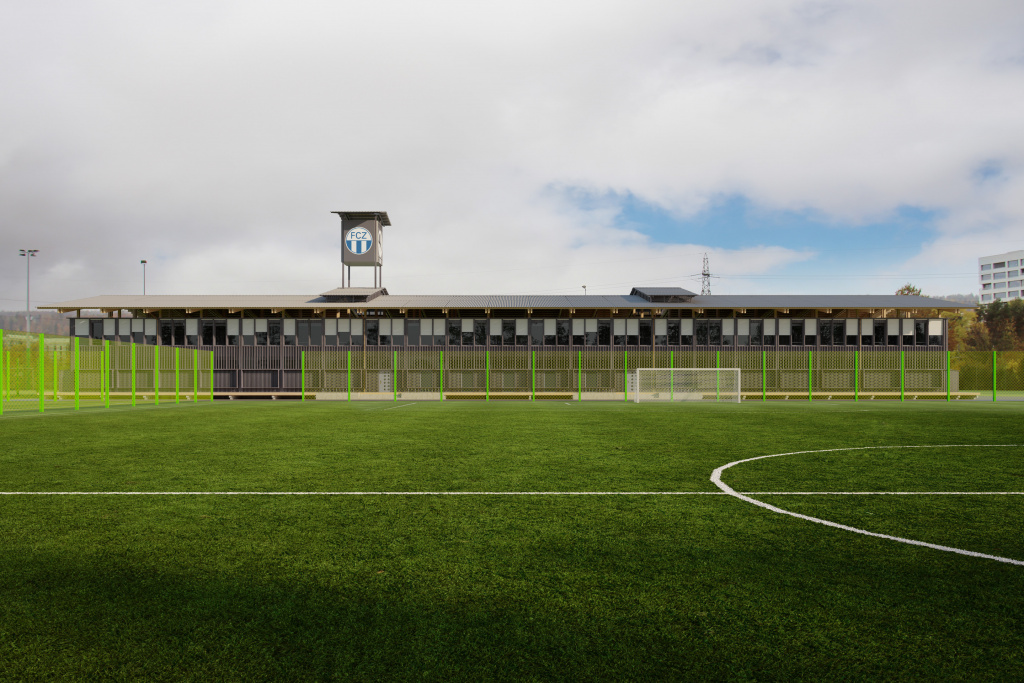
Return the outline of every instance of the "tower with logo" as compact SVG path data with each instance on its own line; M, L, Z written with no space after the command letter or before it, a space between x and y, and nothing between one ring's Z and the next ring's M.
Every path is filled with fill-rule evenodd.
M343 265L342 276L342 287L351 287L351 267L372 267L374 275L374 287L382 287L383 227L391 225L387 213L382 211L334 211L341 218L341 260Z

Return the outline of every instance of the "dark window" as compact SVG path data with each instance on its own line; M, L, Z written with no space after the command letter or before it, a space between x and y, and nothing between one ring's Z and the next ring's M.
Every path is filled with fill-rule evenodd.
M639 344L645 346L649 346L653 344L653 320L639 320Z
M270 320L268 323L268 328L269 344L273 346L280 346L282 341L281 339L282 331L282 321L278 320Z
M681 325L679 320L667 320L667 328L668 336L667 343L671 345L678 345L680 342L680 335Z
M457 346L461 345L461 320L455 319L447 320L448 344L453 346Z
M324 321L320 320L315 320L309 322L309 344L313 346L319 346L323 344L324 330Z
M516 340L515 329L515 320L502 320L502 344L510 346L514 345Z
M927 320L916 320L914 324L915 334L915 343L918 345L927 345Z
M101 320L94 319L90 321L90 330L89 337L95 339L102 339L103 335L103 321ZM168 331L168 339L170 339L170 331ZM166 345L170 345L170 341L168 341ZM168 320L168 325L170 324Z
M202 345L214 345L214 322L211 320L202 320L200 323Z
M598 332L596 329L592 330L585 330L585 342L587 346L594 346L598 345Z
M413 319L414 320L407 320L405 324L406 337L409 345L419 345L420 341L421 321Z
M873 327L874 345L884 345L887 343L886 336L886 320L873 320Z
M173 321L174 337L174 345L181 346L185 345L185 320L177 320Z
M845 342L845 321L841 320L832 320L832 337L834 345L843 345Z
M761 346L763 343L763 320L750 320L750 346Z
M375 320L369 320L365 322L366 334L366 345L371 346L377 346L380 344L379 321Z
M475 320L473 325L475 341L475 344L481 346L486 346L488 334L487 335L489 320Z
M775 346L776 335L775 334L763 333L763 346ZM775 321L776 326L775 329L777 329L777 321Z
M792 342L791 339L791 335L786 335L780 334L778 337L778 344L781 346L790 346Z
M695 320L696 341L696 345L709 345L709 321L705 320Z
M904 346L909 346L913 345L914 337L912 327L909 333L907 331L903 326L906 322L905 320L900 320L902 338L902 342Z
M539 346L543 345L543 320L530 320L529 323L530 343L535 346Z
M832 328L831 321L820 321L819 325L821 329L820 342L821 345L832 345Z
M214 343L217 345L227 345L227 320L216 320L214 323Z
M792 344L795 345L804 345L804 332L805 326L804 321L793 320L791 324Z
M611 332L612 324L611 320L598 320L598 329L597 333L599 345L611 345Z
M556 323L556 340L558 346L568 346L570 341L571 320L558 320Z

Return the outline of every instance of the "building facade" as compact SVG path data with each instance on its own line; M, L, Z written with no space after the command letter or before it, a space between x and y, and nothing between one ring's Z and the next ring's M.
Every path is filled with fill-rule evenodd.
M1001 254L979 257L979 301L984 304L1002 300L1021 298L1024 292L1024 249Z

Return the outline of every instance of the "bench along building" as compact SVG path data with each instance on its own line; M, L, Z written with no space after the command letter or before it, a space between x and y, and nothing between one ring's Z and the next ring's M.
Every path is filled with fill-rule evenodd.
M49 307L72 314L69 333L75 337L213 351L215 392L284 394L301 387L300 367L311 368L305 382L321 393L343 390L363 397L400 391L408 397L438 393L443 387L447 395L487 393L573 395L623 394L623 369L641 367L739 367L759 370L743 386L759 390L768 356L780 368L793 353L834 363L857 350L891 366L902 352L944 352L947 347L947 323L938 313L963 308L963 304L919 296L881 295L699 295L679 287L637 287L622 295L391 295L382 284L381 233L390 223L385 212L340 212L343 229L343 286L313 295L129 295L99 296L65 302ZM373 266L374 287L351 287L351 267Z

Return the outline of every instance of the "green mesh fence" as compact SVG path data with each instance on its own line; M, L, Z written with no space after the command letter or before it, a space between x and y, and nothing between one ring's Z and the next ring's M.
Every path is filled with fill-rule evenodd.
M645 347L591 347L576 349L385 347L352 350L332 349L217 347L217 361L210 348L145 346L128 343L0 331L0 410L4 413L192 402L235 393L244 385L245 391L348 400L571 399L625 401L637 368L740 368L743 401L796 400L1024 400L1024 352L841 350L788 351L661 349Z

